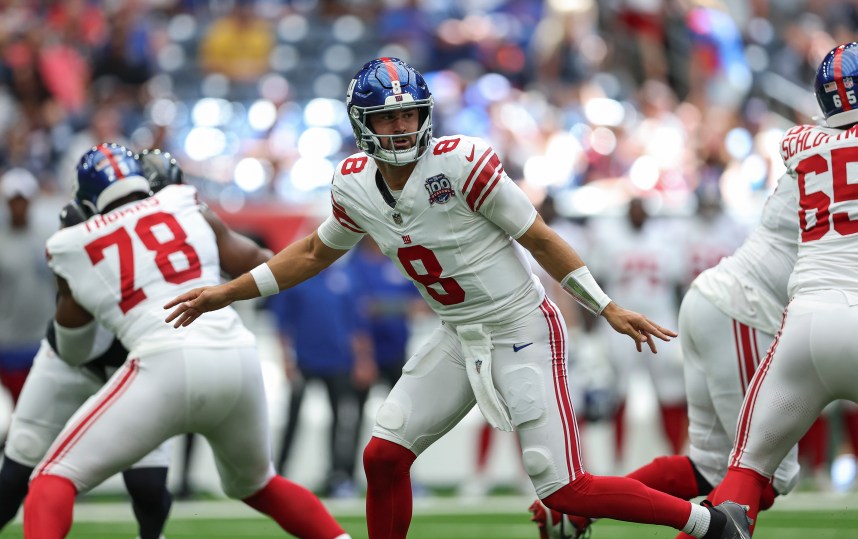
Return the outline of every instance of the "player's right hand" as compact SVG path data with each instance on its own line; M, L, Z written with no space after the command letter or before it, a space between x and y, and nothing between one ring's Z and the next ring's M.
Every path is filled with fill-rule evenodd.
M175 321L174 328L190 325L197 318L205 312L216 310L227 306L232 302L229 298L224 287L220 285L196 288L178 296L163 306L165 310L175 307L165 320L166 324Z
M641 352L643 343L648 345L652 353L657 353L654 337L666 342L678 336L676 332L658 325L639 313L622 308L612 301L603 311L602 315L618 333L628 334L635 342L637 351Z

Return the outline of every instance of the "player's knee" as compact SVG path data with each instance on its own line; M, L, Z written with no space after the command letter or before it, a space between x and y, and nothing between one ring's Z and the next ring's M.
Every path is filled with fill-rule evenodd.
M45 454L52 439L42 435L37 428L26 425L18 424L17 427L11 430L6 445L6 453L17 462L33 467L35 467Z
M405 413L399 404L390 401L386 401L382 405L377 413L376 422L379 426L387 430L395 433L401 431L405 424Z
M528 448L523 451L522 456L523 465L529 476L535 479L548 473L553 473L554 465L551 455L546 449L540 448Z
M416 458L415 454L403 446L381 438L373 437L367 445L363 454L363 463L368 477L378 473L387 474L407 471Z

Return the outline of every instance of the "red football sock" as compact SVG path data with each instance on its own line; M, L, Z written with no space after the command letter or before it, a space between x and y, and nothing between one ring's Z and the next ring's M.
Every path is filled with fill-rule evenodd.
M658 457L648 464L630 473L627 477L634 479L653 489L687 500L706 493L700 492L692 463L687 456L673 455L675 456Z
M677 405L661 405L660 407L663 429L671 449L673 455L680 455L683 451L688 431L687 412L687 407L685 403Z
M748 515L752 520L751 532L753 532L759 510L761 497L770 480L752 469L730 466L726 476L711 497L712 503L716 505L728 500L739 504L749 506Z
M404 539L407 534L412 515L412 496L410 476L410 468L416 458L415 454L401 445L373 436L364 451L363 459L367 482L367 496L366 503L367 525L370 539Z
M275 476L266 486L254 494L242 500L246 504L256 510L271 517L287 532L298 537L309 539L332 539L345 533L341 527L330 514L318 498L310 491L280 476Z
M615 451L614 458L615 462L622 462L624 453L625 433L624 415L625 409L625 401L621 401L618 405L614 415L614 435Z
M593 518L605 518L651 524L670 526L676 529L682 529L688 521L691 511L690 503L649 488L637 481L626 477L594 476L587 474L542 500L546 506L562 513L571 514Z
M852 448L854 454L858 457L858 410L848 408L844 411L843 418L846 429Z
M72 526L74 502L77 491L74 485L69 479L54 475L39 475L29 484L29 491L24 504L24 536L28 538L49 539L61 539L67 536Z
M481 428L478 437L476 468L478 474L482 474L485 470L488 460L489 452L493 436L493 428L490 424L486 423Z
M814 422L805 434L799 441L799 456L802 462L809 464L812 471L818 470L827 463L828 455L828 421L824 416L820 416Z
M779 495L770 482L763 490L760 499L759 511L763 511L768 509L772 507L776 498Z

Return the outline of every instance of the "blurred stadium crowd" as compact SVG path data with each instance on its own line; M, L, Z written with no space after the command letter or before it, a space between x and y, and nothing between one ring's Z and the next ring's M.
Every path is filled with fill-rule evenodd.
M365 61L380 56L401 57L422 71L435 98L435 133L477 135L491 142L512 178L519 181L537 205L552 203L559 215L580 222L594 216L626 216L630 200L645 200L646 214L698 219L709 208L724 209L734 223L752 224L775 179L783 173L777 146L784 130L796 123L812 123L817 108L809 86L820 58L835 45L858 38L858 0L292 0L0 0L0 172L24 169L36 178L42 195L64 201L70 196L76 162L83 152L102 141L118 142L136 151L157 146L173 154L210 204L233 226L246 216L299 214L327 211L329 182L337 162L356 150L343 99L350 79ZM682 252L661 227L639 244L675 247L682 260L652 280L673 303L695 275L715 262L712 230L728 235L725 256L743 240L742 228L716 221L714 225L685 227ZM603 259L602 278L612 296L629 283L608 273L625 269L641 278L647 268L619 263L615 253L598 252L599 237L614 226L566 230L567 238L597 268ZM616 410L600 411L599 392L582 389L584 416L602 420ZM238 229L256 235L278 250L288 238L265 238L270 219ZM590 368L582 379L601 390L606 377ZM696 227L709 242L695 255L690 239ZM580 347L581 358L590 350L609 348L604 342ZM278 221L297 233L299 222ZM674 436L685 434L681 425L672 424ZM40 314L38 338L48 317ZM638 292L650 304L653 291ZM675 325L675 310L663 322Z
M3 84L0 100L0 167L22 166L35 173L44 190L69 193L74 160L87 148L104 140L123 142L133 149L155 146L169 150L204 187L205 193L235 209L246 200L301 202L323 198L334 163L355 150L342 99L351 76L366 59L383 55L403 57L425 73L436 100L437 132L482 136L492 141L512 176L533 187L537 197L547 188L560 195L565 213L592 214L620 205L632 194L657 195L667 209L680 210L707 184L719 184L729 207L746 215L754 213L754 192L764 191L780 171L772 156L780 130L815 110L807 82L819 58L836 43L854 39L858 9L854 1L792 0L609 0L476 0L431 2L416 0L212 0L50 1L4 0L0 35ZM584 186L604 186L594 193Z

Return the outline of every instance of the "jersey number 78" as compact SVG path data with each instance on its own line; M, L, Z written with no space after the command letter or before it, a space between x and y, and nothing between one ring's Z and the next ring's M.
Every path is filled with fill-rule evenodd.
M199 256L192 246L187 243L187 234L173 215L161 211L142 217L134 227L134 232L148 250L154 252L156 265L166 282L180 284L200 276L202 272ZM118 252L121 299L118 306L125 314L147 297L142 288L135 288L135 274L134 251L131 235L126 228L122 227L87 244L85 249L93 265L100 263L105 257L106 248L116 245ZM152 230L158 225L165 225L172 233L174 238L161 242ZM175 253L181 253L187 258L188 268L177 270L169 256Z

